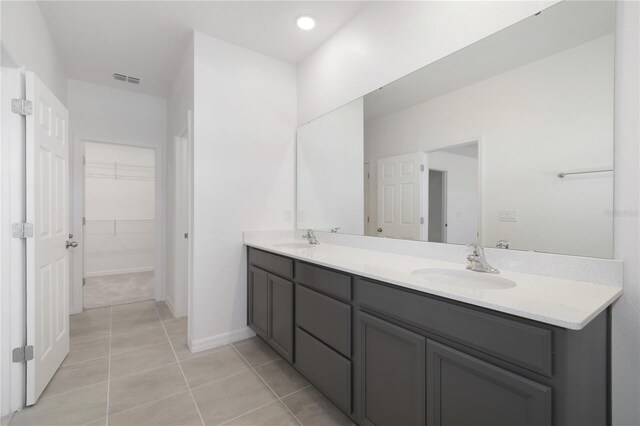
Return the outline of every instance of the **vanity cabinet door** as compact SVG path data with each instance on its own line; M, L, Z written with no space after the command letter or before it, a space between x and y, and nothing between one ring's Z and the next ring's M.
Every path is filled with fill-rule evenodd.
M248 324L254 332L264 339L267 339L268 333L269 311L269 273L252 266L249 270L248 289Z
M293 283L271 275L269 277L270 305L270 324L268 336L268 341L271 346L279 352L281 356L291 363L293 359Z
M427 388L428 426L543 426L552 424L551 399L551 388L525 378L438 343L427 341Z
M408 426L425 424L425 407L426 403L425 392L425 352L426 338L362 312L358 312L357 318L359 341L359 348L361 415L362 424L383 426L384 425L399 425Z

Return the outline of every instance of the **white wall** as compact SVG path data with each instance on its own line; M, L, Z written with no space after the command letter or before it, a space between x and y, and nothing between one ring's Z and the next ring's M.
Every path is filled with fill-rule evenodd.
M299 89L299 122L304 123L413 71L551 5L546 2L505 1L501 2L417 2L402 6L376 3L369 6L299 65L298 83ZM614 222L614 255L625 262L625 293L613 307L613 424L622 426L640 424L640 409L637 403L640 398L640 343L639 286L640 282L639 195L639 169L640 159L638 149L640 109L637 102L640 97L638 85L640 45L639 41L640 11L638 2L618 2L616 14L615 133L615 206L618 216Z
M165 99L124 90L115 89L82 81L70 79L68 83L68 100L70 135L72 143L72 230L78 241L82 241L82 205L76 201L81 199L83 193L82 180L82 147L83 141L109 142L127 144L155 149L156 165L164 165L156 169L156 191L155 198L156 220L156 251L155 258L158 265L164 265L165 253L165 211L166 203L165 154L167 123L167 104ZM75 250L72 259L73 275L71 297L71 312L78 312L82 305L81 290L77 285L81 277L82 250ZM156 299L164 300L165 271L163 266L155 270L156 286Z
M640 424L640 330L640 222L639 218L640 204L640 155L639 151L640 129L640 2L617 2L616 13L615 105L615 131L614 252L615 258L624 260L624 294L613 306L612 340L613 424L621 426Z
M360 98L311 122L299 127L297 134L297 225L298 229L321 229L340 228L339 232L362 235L364 231L364 218L363 145L364 141L363 102Z
M466 156L444 151L427 152L427 168L446 172L446 242L454 244L470 244L476 242L478 229L478 208L479 168L478 158Z
M44 18L36 1L4 1L0 3L1 34L0 38L1 44L1 58L2 66L13 66L18 67L25 66L27 70L35 72L47 87L65 104L67 99L67 81L65 71Z
M155 270L155 153L153 149L110 144L87 142L85 146L85 214L86 222L84 230L84 277L108 275L122 273Z
M420 104L366 123L366 154L368 159L384 157L421 150L427 151L472 140L481 140L483 225L480 231L484 246L494 246L500 240L508 240L512 249L531 250L554 253L610 258L613 252L612 216L605 213L612 208L613 174L607 173L558 179L557 172L597 168L611 168L613 164L613 36L605 36ZM518 211L518 222L501 222L498 218L501 209Z
M173 80L169 98L167 100L167 189L167 224L166 291L165 298L173 313L178 317L187 315L187 292L188 286L182 275L177 263L185 253L181 253L182 247L181 243L185 230L179 227L178 194L179 190L176 186L178 180L176 164L179 157L177 138L181 136L187 125L188 112L193 111L194 85L194 52L193 39L186 48L179 68Z
M243 231L253 229L292 229L294 204L296 107L296 71L294 66L196 32L194 42L194 152L193 275L190 340L192 348L196 350L229 342L252 334L246 326L246 250L243 245Z

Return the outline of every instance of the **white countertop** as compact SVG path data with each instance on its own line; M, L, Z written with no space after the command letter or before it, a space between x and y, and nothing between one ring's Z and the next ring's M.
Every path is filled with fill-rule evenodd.
M412 271L423 268L465 270L464 264L332 244L323 243L306 248L293 248L277 246L284 243L301 243L305 240L249 237L245 234L245 245L334 269L442 297L569 329L580 330L622 294L622 288L502 270L499 276L513 281L518 285L504 289L478 289L444 284L438 280L412 275Z

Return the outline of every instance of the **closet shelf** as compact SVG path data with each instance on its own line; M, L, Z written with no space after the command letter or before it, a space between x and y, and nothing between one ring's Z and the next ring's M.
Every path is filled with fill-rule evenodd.
M114 162L86 161L85 166L85 178L112 179L131 180L146 181L155 181L155 166L128 163Z

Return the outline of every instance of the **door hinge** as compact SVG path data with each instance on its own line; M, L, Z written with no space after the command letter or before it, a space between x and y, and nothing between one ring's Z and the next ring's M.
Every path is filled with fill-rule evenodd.
M420 224L424 224L424 217L421 217L420 220Z
M184 233L184 238L187 239L189 238L189 234L188 233Z
M421 164L420 167L421 172L424 172L425 168L423 164Z
M82 224L83 226L86 225L86 217L83 217L82 220Z
M12 226L12 234L13 238L24 239L33 237L33 224L29 223L13 223Z
M13 113L16 113L24 116L33 114L33 105L32 101L24 99L15 99L15 98L11 100L11 109Z
M31 344L30 346L20 347L14 348L12 351L12 362L17 363L26 362L34 359L34 348Z

